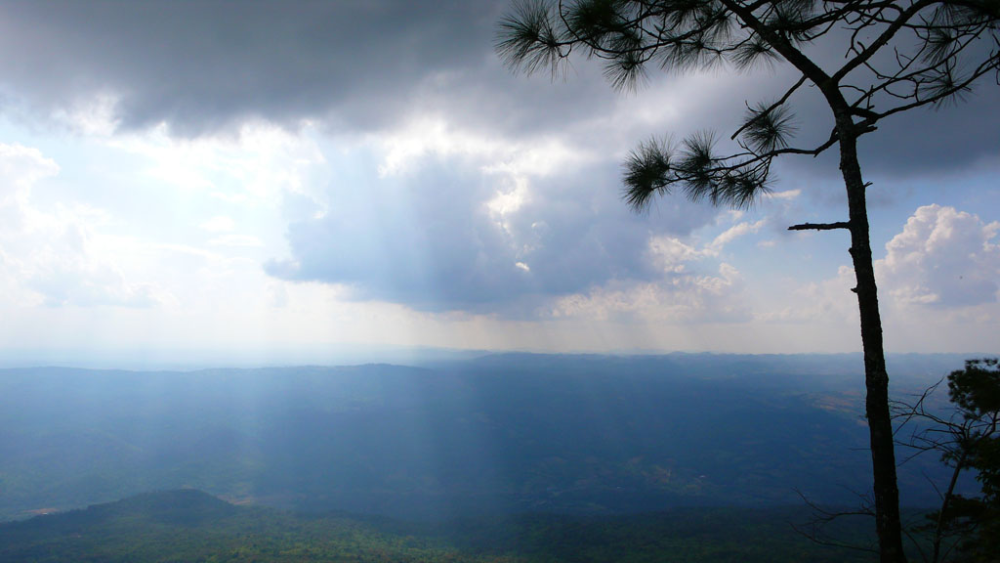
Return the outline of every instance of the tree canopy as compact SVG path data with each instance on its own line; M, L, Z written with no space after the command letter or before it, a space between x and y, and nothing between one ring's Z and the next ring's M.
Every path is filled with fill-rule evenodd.
M940 383L927 390L914 405L902 405L899 415L907 421L914 421L913 431L902 443L921 452L936 452L951 470L951 479L940 491L942 502L940 509L929 515L929 524L917 528L916 532L929 534L932 548L925 559L932 563L947 561L995 561L995 556L1000 550L1000 358L966 360L965 368L951 372L946 379L952 409L946 410L928 405L929 399ZM957 486L960 476L966 472L973 472L980 486L980 494L972 496L958 492Z

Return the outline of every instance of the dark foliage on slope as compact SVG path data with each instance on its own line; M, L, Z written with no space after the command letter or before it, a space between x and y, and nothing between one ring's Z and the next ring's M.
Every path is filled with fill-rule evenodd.
M837 562L866 561L867 554L815 545L793 531L789 523L809 518L805 509L681 509L664 513L618 517L590 517L547 515L509 516L501 518L472 518L434 523L418 523L342 515L302 516L271 509L232 506L199 491L184 490L146 494L109 504L0 525L0 563L28 563L85 562L122 563L133 561L156 563L203 561L220 562L425 562L514 563L695 562L779 563L796 561ZM843 529L847 538L865 542L864 524Z

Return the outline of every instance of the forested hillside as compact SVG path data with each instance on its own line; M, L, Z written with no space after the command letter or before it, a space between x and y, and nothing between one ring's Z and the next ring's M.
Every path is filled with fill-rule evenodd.
M779 563L804 561L848 563L868 560L866 554L818 545L795 533L789 523L807 518L807 510L688 509L631 517L580 517L545 515L498 518L471 518L435 523L412 523L344 515L302 516L270 509L233 506L196 490L185 490L142 495L117 502L62 514L38 517L28 521L0 524L0 563L128 562L161 563L183 561L295 563L324 562L438 562L507 563L703 562ZM842 529L846 538L866 543L863 524Z

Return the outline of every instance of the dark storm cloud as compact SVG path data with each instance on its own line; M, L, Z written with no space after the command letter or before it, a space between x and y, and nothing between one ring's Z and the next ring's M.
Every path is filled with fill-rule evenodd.
M878 123L878 129L862 137L859 142L859 157L866 177L900 179L933 173L946 174L961 172L980 161L1000 156L1000 95L1000 87L985 79L961 100L938 107L923 107L889 117ZM802 133L796 146L813 149L830 133L832 118L821 99L813 95L795 105ZM785 163L798 174L818 174L835 180L840 178L838 148L834 146L817 158L806 156L785 158Z
M3 5L2 52L19 56L3 56L2 74L8 87L50 106L70 105L77 96L109 90L122 96L121 116L126 127L137 127L166 120L179 131L204 132L253 115L281 122L315 116L340 103L382 91L398 95L402 87L438 70L472 65L487 47L455 49L455 45L476 45L494 17L494 7L484 2L437 2L433 4L400 1L310 2L217 1L179 2L68 2L9 2ZM394 100L383 95L384 114L392 114ZM362 119L380 120L374 106Z
M922 107L888 117L878 123L878 129L862 137L859 143L860 159L866 176L880 175L898 178L935 172L945 174L960 172L981 159L1000 157L1000 88L990 79L983 79L960 98L942 105ZM746 104L771 103L782 94L780 88L794 83L797 76L791 68L783 67L774 72L763 70L741 80L727 98L713 96L712 113L702 112L684 118L682 125L687 132L699 130L698 122L717 130L721 148L740 124ZM806 87L792 97L789 105L795 116L796 131L791 144L798 148L815 149L824 143L833 131L834 120L828 105L815 87ZM784 156L781 163L800 175L815 174L839 180L839 153L835 144L819 156ZM899 104L898 100L881 99L874 109L884 111ZM857 83L868 88L868 83L858 79ZM826 69L837 68L838 59ZM738 150L729 142L728 149Z
M498 19L512 6L508 0L413 2L405 0L307 1L86 1L7 2L0 5L0 93L45 111L70 108L98 93L120 95L119 115L125 128L138 128L166 121L178 135L212 133L231 128L247 118L261 118L295 127L303 119L313 119L341 131L384 129L417 112L444 112L457 121L511 133L562 128L604 113L618 95L600 80L598 64L575 58L564 78L512 76L499 62L492 50ZM1000 149L1000 112L995 111L1000 89L988 83L967 103L935 113L908 114L886 122L865 148L869 165L892 172L924 167L953 168ZM683 136L704 127L718 127L725 137L739 124L719 122L719 115L740 115L744 103L780 96L779 85L795 81L780 63L777 74L766 69L753 70L735 91L698 94L713 102L691 110L671 132ZM815 92L807 92L796 101L806 144L829 133L828 111ZM813 51L830 69L843 61L839 35ZM683 82L684 77L675 75L666 84Z
M937 108L925 108L886 119L877 132L862 140L861 149L865 154L862 164L872 171L905 176L917 175L936 170L961 170L982 159L1000 156L1000 88L990 80L983 80L964 100Z
M401 0L330 2L199 1L83 2L15 2L0 4L0 83L8 93L43 111L68 108L90 96L109 93L120 97L119 114L124 128L139 128L165 121L175 134L187 135L218 132L251 117L292 125L305 118L323 121L339 129L379 129L424 106L462 110L468 117L490 115L500 126L537 123L537 116L524 116L524 105L510 99L534 87L502 69L492 51L495 25L508 4L494 1L413 2ZM554 119L588 98L581 83L537 89L543 103L561 96L564 104L552 103L544 114ZM599 99L614 95L605 89L591 88Z

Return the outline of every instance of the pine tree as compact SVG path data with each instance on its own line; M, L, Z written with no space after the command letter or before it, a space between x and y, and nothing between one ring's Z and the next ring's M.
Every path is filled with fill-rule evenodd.
M565 0L528 0L515 3L511 14L501 21L497 50L511 68L529 73L548 68L554 70L575 51L604 62L607 79L617 88L631 88L652 68L682 70L726 63L743 70L761 61L784 62L798 71L798 77L777 99L753 105L730 138L737 143L736 150L718 155L716 137L708 134L693 135L676 147L655 139L639 144L625 164L626 202L638 210L647 206L655 196L667 194L678 186L692 199L745 208L768 190L772 160L785 154L818 155L836 147L848 200L847 221L794 225L790 230L848 230L850 235L865 364L866 406L873 470L873 493L881 562L904 561L884 347L869 231L866 190L858 155L858 139L875 132L877 124L885 118L926 106L938 106L961 97L978 80L991 74L1000 83L1000 0ZM795 131L791 100L809 84L821 94L830 111L830 136L819 145L803 147L792 145ZM845 58L829 69L807 54L806 47L822 38L826 43L840 41Z

